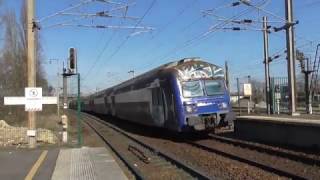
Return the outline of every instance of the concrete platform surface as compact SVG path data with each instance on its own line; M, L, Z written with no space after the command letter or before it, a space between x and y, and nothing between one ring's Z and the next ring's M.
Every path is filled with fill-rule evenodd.
M10 150L6 150L0 151L0 180L13 180L28 179L27 177L37 180L37 179L42 180L47 180L51 179L51 177L59 151L58 149L46 150L20 150L22 149ZM45 154L45 160L40 163L39 158L43 154ZM36 166L36 164L41 164L41 166Z
M66 179L75 180L119 180L126 180L127 178L117 163L114 159L110 154L107 149L102 147L100 148L94 148L82 147L84 148L66 149L61 149L60 151L52 177L53 180L62 180Z
M254 116L239 116L234 122L234 130L236 135L241 138L254 141L269 143L277 145L282 145L299 147L304 148L312 148L310 149L320 148L320 121L301 118L294 117L290 118L288 117L284 118L282 117Z

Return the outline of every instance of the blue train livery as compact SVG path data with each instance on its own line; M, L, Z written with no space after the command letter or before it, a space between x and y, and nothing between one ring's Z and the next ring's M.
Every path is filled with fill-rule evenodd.
M119 120L125 120L150 126L160 127L178 132L203 131L210 131L217 127L228 126L232 121L230 99L228 89L226 88L223 69L216 65L204 61L198 58L186 58L175 62L168 63L120 84L102 91L96 93L83 99L82 110L101 114L108 114L119 118ZM71 102L71 107L74 107L75 102Z

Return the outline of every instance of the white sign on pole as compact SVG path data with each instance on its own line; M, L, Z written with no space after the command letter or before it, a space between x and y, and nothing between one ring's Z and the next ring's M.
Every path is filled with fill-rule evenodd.
M42 88L25 88L25 99L26 97L25 111L42 111Z
M252 91L251 84L249 83L245 83L244 85L243 83L244 91L244 96L251 96L252 95Z
M45 104L57 104L57 98L55 97L43 97L42 94L42 88L33 88L27 87L29 88L25 88L25 97L4 97L4 105L25 105L25 111L42 111L42 105Z

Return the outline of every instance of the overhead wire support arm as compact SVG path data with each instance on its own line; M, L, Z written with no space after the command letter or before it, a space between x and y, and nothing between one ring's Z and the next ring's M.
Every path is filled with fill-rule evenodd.
M56 16L64 12L77 8L82 6L93 2L95 0L85 0L87 1L83 1L77 4L70 7L64 9L52 14L45 17L39 19L37 22L40 23L46 20Z
M264 12L265 13L270 15L285 22L287 22L284 18L271 12L260 7L252 4L249 0L239 0L239 2L245 5L256 9Z
M151 31L155 29L151 27L135 26L118 26L102 25L89 25L73 24L60 24L60 26L74 26L78 27L93 28L110 29L131 29L146 30Z
M221 28L214 28L217 29L225 30L240 31L249 31L247 30L252 31L262 31L265 29L253 28L249 28L235 27L223 27Z
M241 4L240 2L235 2L228 4L224 5L214 8L208 10L206 11L214 12L212 11L217 11L224 8L233 7L237 6Z
M124 3L120 3L112 1L106 0L82 0L80 3L73 5L67 8L61 10L57 12L47 16L39 19L35 22L40 23L56 16L60 15L65 12L68 11L75 9L90 3L96 2L100 2L113 4L120 5L124 5ZM118 8L121 9L122 9L128 6L128 5L124 6ZM112 10L113 11L117 10L116 9L116 8Z
M207 15L216 17L219 19L215 19L219 21L230 22L238 24L248 24L253 22L253 20L249 19L235 20L231 19L231 20L226 17L220 16L212 13L212 12L205 10L206 11L202 11L202 12L204 16L209 16Z
M80 17L76 18L69 20L54 24L41 27L42 29L46 29L51 28L58 27L64 24L67 24L75 22L79 20L81 20L86 18L88 17Z
M109 11L100 11L100 12L88 14L82 13L62 13L59 15L71 16L75 16L92 17L97 17L114 18L121 18L128 19L137 20L141 18L129 16L122 16L112 15L107 12Z
M281 27L277 28L278 27L274 27L274 31L277 32L279 31L288 29L288 28L293 26L299 24L299 21L298 20L294 22L287 22L286 24Z
M118 5L122 5L125 3L118 2L107 0L90 0L93 1L105 3L113 4Z

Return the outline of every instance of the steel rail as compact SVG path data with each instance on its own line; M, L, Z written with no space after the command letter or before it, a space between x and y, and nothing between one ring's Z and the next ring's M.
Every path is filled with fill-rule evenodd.
M229 153L200 144L187 140L186 139L185 143L208 152L214 153L225 157L231 159L259 168L268 172L274 173L280 176L289 177L287 178L296 179L307 179L305 178L279 169L266 165L262 164L258 162L247 159L233 154Z
M320 161L319 159L315 159L308 157L295 154L292 152L286 152L280 151L273 149L267 147L264 147L254 144L249 143L251 142L247 142L230 138L219 136L220 135L209 134L208 137L221 142L230 144L242 147L242 148L246 148L261 152L263 152L270 155L274 155L285 158L304 163L310 165L316 165L320 166Z
M182 162L181 162L172 156L165 153L145 143L130 135L124 131L119 128L115 127L115 126L96 117L88 114L86 113L84 113L82 114L93 119L102 124L107 126L112 129L116 131L133 141L145 148L149 150L155 154L162 157L169 162L175 165L179 168L191 175L193 177L204 180L214 179L215 178L209 177L204 173L194 169L188 165Z
M146 179L139 170L138 170L132 165L129 162L125 157L121 155L109 141L97 130L98 129L92 126L94 125L92 125L86 121L82 121L86 124L100 137L102 141L106 143L106 144L117 156L127 167L130 171L135 177L135 179L140 180L142 180Z

